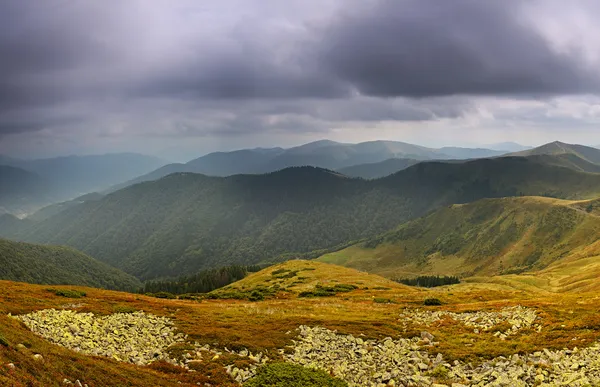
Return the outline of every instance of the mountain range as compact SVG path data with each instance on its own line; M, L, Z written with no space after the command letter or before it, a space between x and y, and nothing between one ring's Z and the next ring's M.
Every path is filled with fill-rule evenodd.
M236 175L228 177L213 177L191 173L175 173L159 180L137 184L99 198L79 203L38 221L29 218L25 224L16 220L0 222L0 235L29 242L69 245L141 279L171 276L229 264L251 264L300 256L313 257L338 249L360 239L373 237L405 222L447 205L472 202L478 199L535 195L575 200L590 199L600 196L600 174L586 172L565 166L563 155L532 155L458 161L429 161L419 163L387 177L371 180L351 178L330 170L312 167L296 167L261 175Z
M199 173L211 176L229 176L237 174L259 174L272 172L293 166L313 166L332 170L347 171L346 168L353 167L360 169L359 165L365 164L372 165L364 167L368 172L360 173L352 176L369 178L383 176L381 172L369 172L379 167L370 164L384 162L390 159L405 159L414 160L404 164L400 163L396 168L390 168L395 162L387 162L383 169L395 172L401 169L403 165L413 164L419 161L439 159L466 159L498 156L509 152L486 149L450 147L435 149L402 142L390 141L373 141L354 144L340 143L328 140L322 140L287 149L279 148L268 148L247 149L229 152L215 152L190 161L185 164L169 164L149 173L113 187L111 191L141 182L155 180L175 172L188 172Z

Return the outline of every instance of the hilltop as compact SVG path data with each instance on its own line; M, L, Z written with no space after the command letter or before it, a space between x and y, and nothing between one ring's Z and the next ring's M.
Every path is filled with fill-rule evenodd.
M42 284L80 285L134 291L142 285L137 279L71 248L56 246L45 246L16 242L0 239L0 279Z
M569 144L557 141L549 143L536 148L521 151L509 154L506 156L524 156L547 155L573 155L593 164L600 164L600 150L596 148L574 144Z
M569 201L538 197L519 197L515 198L485 199L467 204L449 206L436 211L429 215L401 225L396 229L334 253L324 255L318 260L344 265L395 278L409 277L421 274L456 275L461 277L480 276L493 276L529 272L541 278L540 270L551 271L576 259L600 256L600 250L597 243L597 236L600 231L599 200L585 201ZM574 269L570 274L576 275Z
M283 290L291 294L314 291L320 287L351 286L347 289L354 287L358 289L367 287L368 288L391 290L392 289L407 292L414 292L414 289L382 277L353 269L321 262L302 260L291 260L283 263L271 266L256 273L251 274L241 280L212 292L212 294L220 295L232 292L250 292L254 289ZM346 289L342 289L341 293L346 293ZM351 296L350 292L344 296Z
M143 279L177 275L230 264L252 264L268 261L279 261L296 257L314 257L364 238L368 238L392 229L400 224L452 203L465 203L487 197L534 195L552 196L567 199L586 199L600 195L600 175L580 172L550 164L536 157L507 157L463 162L423 162L385 178L373 180L354 179L325 169L306 167L291 168L265 175L239 175L223 178L188 173L171 175L157 181L134 185L100 198L73 206L39 222L32 222L15 230L15 222L7 222L7 228L0 229L0 235L31 242L68 245Z

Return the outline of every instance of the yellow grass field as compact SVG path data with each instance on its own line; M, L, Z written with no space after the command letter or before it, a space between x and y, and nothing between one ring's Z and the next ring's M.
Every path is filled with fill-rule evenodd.
M6 338L9 347L0 346L0 386L61 386L63 379L80 380L90 386L145 386L194 385L232 386L237 385L224 370L224 365L248 362L233 356L222 356L217 359L194 363L193 372L162 362L140 367L104 358L83 355L50 343L32 333L18 321L7 316L50 308L64 308L104 315L128 308L173 318L179 331L189 335L187 340L222 349L261 351L276 359L281 356L277 350L285 348L295 336L298 325L323 326L343 334L364 335L368 338L413 337L426 330L435 336L439 344L434 349L449 360L458 359L475 362L501 355L532 352L543 348L554 349L584 347L600 339L600 294L596 292L576 293L553 293L550 286L539 285L537 281L518 276L466 283L429 290L407 287L374 275L325 263L297 260L267 268L231 285L228 289L251 289L257 286L279 284L280 291L273 298L256 302L232 300L206 300L198 301L157 299L141 295L88 288L62 287L83 290L88 296L78 299L63 298L47 291L48 286L0 281L0 334ZM455 311L494 310L513 305L520 305L535 309L540 317L541 330L525 329L517 336L501 340L490 332L474 333L471 328L443 319L431 326L419 326L398 317L405 308ZM330 297L299 298L298 294L319 285L331 286L335 284L352 284L359 288ZM424 307L423 300L433 297L440 299L444 305ZM292 278L277 278L271 273L277 271L296 272ZM33 361L32 354L42 354L44 362ZM375 299L389 299L391 303L378 303ZM558 274L552 274L555 281L561 282ZM7 368L7 363L14 363L14 369ZM180 346L181 353L186 351L185 345Z

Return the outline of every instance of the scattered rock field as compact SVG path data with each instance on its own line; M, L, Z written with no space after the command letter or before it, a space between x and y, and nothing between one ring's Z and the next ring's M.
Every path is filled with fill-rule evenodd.
M600 344L580 349L552 351L547 349L529 354L495 358L475 366L459 361L447 362L441 354L435 352L436 338L427 331L422 331L420 337L376 340L340 334L322 327L299 326L297 338L287 351L279 348L279 353L287 361L308 367L322 369L344 380L351 386L383 387L388 386L434 387L497 386L523 387L536 386L548 387L555 386L600 386ZM207 345L186 342L184 335L176 333L174 325L170 319L140 312L99 316L67 310L48 309L20 316L13 316L37 334L54 343L85 354L109 357L121 361L144 365L156 360L164 360L188 369L191 362L216 359L225 354L234 355L252 360L252 365L245 369L229 365L224 368L240 384L254 376L259 365L267 363L270 359L261 353L252 353L247 351L216 350ZM476 330L491 332L495 326L510 324L510 329L493 333L504 338L526 328L539 328L536 311L518 306L495 311L486 311L460 313L414 309L401 311L400 320L422 326L431 325L443 319L450 318ZM177 361L169 357L168 349L175 344L183 344L189 347Z
M482 311L459 313L444 311L436 311L416 309L405 309L400 315L400 319L405 325L412 324L426 326L431 325L445 318L449 318L454 320L474 329L475 333L479 333L479 331L489 331L501 324L508 323L511 327L507 330L502 332L498 331L494 334L504 339L508 336L517 334L520 330L533 327L539 331L542 325L534 324L537 318L537 314L535 310L518 306L504 308L499 311Z
M128 313L117 313L106 316L96 316L91 313L80 313L70 310L63 310L47 309L25 315L13 316L25 324L33 332L54 343L88 355L103 356L140 365L144 365L157 360L169 360L166 350L170 345L183 341L183 335L176 333L172 322L167 318L156 316L142 312Z

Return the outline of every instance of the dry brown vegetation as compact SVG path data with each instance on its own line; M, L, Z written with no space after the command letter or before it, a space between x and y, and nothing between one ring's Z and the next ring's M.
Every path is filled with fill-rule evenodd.
M71 288L86 292L86 297L69 299L48 291L46 286L0 281L0 332L10 346L0 346L0 386L60 386L65 378L73 381L77 379L91 387L104 386L153 386L210 384L222 386L236 385L223 369L224 365L248 361L234 356L226 356L192 364L193 372L165 363L155 363L146 367L139 367L103 358L86 356L49 343L33 334L16 320L7 317L7 313L20 314L47 308L73 308L80 311L107 314L122 310L139 310L172 318L179 330L188 335L188 340L211 345L211 347L268 352L272 360L279 357L277 350L291 343L298 325L323 326L346 334L363 335L369 338L398 337L412 337L425 330L433 334L439 344L431 350L443 354L448 360L461 359L475 362L500 355L531 352L545 348L583 347L597 341L600 336L600 297L597 293L555 294L518 289L503 284L467 283L428 290L407 287L370 274L318 262L292 261L263 270L233 285L232 289L251 289L257 286L271 286L274 281L281 290L272 298L257 302L238 300L209 300L197 301L157 299L140 295L89 288ZM535 309L540 317L541 332L530 329L504 340L494 337L493 331L476 334L473 330L448 319L440 321L427 328L398 319L403 308L441 309L458 312L478 310L494 310L513 305L521 305ZM319 284L330 285L335 283L357 285L358 289L328 297L299 298L298 294ZM440 298L442 306L423 307L423 300L432 297ZM32 355L40 353L44 358L43 362L33 360ZM390 299L391 303L374 302L375 297ZM14 363L15 369L8 368L7 363ZM296 272L294 276L281 274Z

